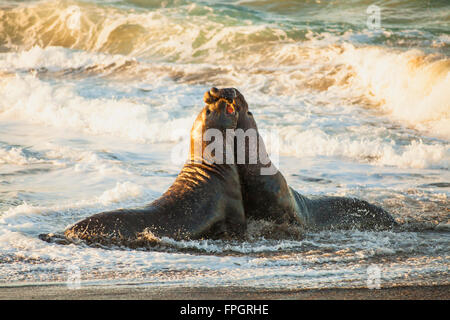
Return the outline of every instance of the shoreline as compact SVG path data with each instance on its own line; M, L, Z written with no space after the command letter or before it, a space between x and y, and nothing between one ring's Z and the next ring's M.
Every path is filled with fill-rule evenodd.
M72 290L65 285L42 285L0 286L0 300L130 300L187 300L243 300L450 300L450 284L445 285L396 287L376 289L361 288L347 289L343 288L317 289L272 289L241 287L169 287L105 286L90 286Z

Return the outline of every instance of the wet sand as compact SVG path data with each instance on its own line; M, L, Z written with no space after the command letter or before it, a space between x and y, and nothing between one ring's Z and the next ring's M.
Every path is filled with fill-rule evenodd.
M64 285L57 286L53 285L28 286L0 287L0 299L5 300L11 299L18 300L57 300L61 299L68 300L107 300L111 299L124 300L139 300L143 299L152 300L255 300L337 300L411 300L450 300L450 285L400 287L375 289L371 290L366 288L348 289L300 289L290 290L268 289L260 289L241 287L155 287L135 287L125 286L104 287L100 286L82 287L78 289L71 289Z

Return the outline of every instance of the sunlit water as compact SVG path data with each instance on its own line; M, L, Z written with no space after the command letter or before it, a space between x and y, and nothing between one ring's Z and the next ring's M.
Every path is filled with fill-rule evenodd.
M450 106L450 7L447 1L393 1L376 3L381 9L381 28L370 30L367 25L367 1L262 1L201 1L139 1L52 1L30 2L0 1L0 285L66 282L74 265L80 270L82 284L113 284L215 286L219 285L282 288L366 287L375 267L380 273L380 286L449 284ZM279 167L290 185L304 195L354 196L384 206L402 226L402 231L388 232L332 231L306 234L302 241L267 240L256 235L246 242L162 240L171 250L139 250L51 244L38 239L40 233L59 232L78 220L104 210L147 204L158 197L171 185L182 166L191 125L203 105L203 92L212 86L236 86L245 96L261 130L278 136Z

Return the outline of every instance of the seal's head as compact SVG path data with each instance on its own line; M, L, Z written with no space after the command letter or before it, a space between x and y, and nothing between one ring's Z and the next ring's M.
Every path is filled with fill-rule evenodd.
M253 114L249 110L248 105L243 95L235 88L224 88L218 89L213 87L204 94L204 102L213 104L223 100L234 106L238 114L238 120L236 125L236 129L235 157L239 164L245 164L245 167L240 165L240 169L253 174L259 174L261 168L276 168L273 167L263 141L260 136L258 130ZM274 174L272 170L270 174ZM254 139L251 138L253 135Z
M205 92L204 97L204 101L208 104L212 104L217 102L221 100L225 101L229 104L234 106L239 115L237 124L235 128L240 128L245 130L249 128L256 128L256 124L254 121L252 113L248 109L248 105L245 99L241 93L237 89L233 88L225 88L219 89L212 87L209 91Z
M239 113L234 102L224 98L220 98L213 101L205 101L206 105L197 117L191 131L191 158L197 161L204 160L215 156L217 150L222 150L219 154L219 159L222 155L226 156L232 153L232 141L239 117ZM217 164L221 161L215 161Z
M205 129L215 128L221 131L225 131L227 129L235 129L237 124L238 118L238 112L235 105L231 102L221 98L214 102L205 106L203 113Z

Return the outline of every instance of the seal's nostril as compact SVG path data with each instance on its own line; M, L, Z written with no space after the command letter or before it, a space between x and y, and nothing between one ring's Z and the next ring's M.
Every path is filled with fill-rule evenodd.
M210 109L207 109L206 111L206 115L209 115L211 113Z

